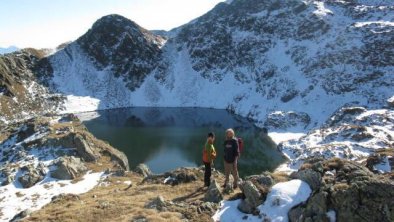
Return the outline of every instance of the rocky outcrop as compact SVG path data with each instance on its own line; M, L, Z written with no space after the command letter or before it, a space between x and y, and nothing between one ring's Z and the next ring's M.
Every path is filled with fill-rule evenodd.
M267 120L264 124L265 127L273 129L281 129L283 130L288 129L292 127L301 126L306 128L310 123L310 118L308 114L303 112L299 113L293 112L282 112L278 111L278 112L271 113L267 116Z
M244 179L248 180L255 181L259 184L263 186L269 187L273 186L275 182L271 175L268 173L264 173L260 175L254 175L248 176Z
M39 165L36 167L32 165L27 165L29 166L22 167L21 170L23 171L23 175L22 176L18 178L18 180L24 188L29 188L33 186L37 183L44 179L46 172L43 165Z
M317 172L311 169L306 169L304 170L300 170L294 173L292 173L290 177L293 179L299 179L304 181L313 189L311 190L316 190L320 188L322 182L322 178L320 172Z
M51 172L51 176L55 178L65 180L69 180L77 178L83 175L87 170L86 166L82 163L80 158L72 157L74 156L71 156L67 157L61 157L55 164L57 168L57 169Z
M245 197L240 203L238 207L239 210L244 213L258 215L260 211L256 208L263 203L263 200L259 191L254 184L250 181L246 181L241 183L240 184L240 188L243 193Z
M342 221L393 221L394 217L394 182L387 177L373 174L369 169L357 163L339 159L331 159L331 160L319 162L311 164L309 170L301 170L304 179L306 177L308 181L315 186L314 192L307 202L292 209L289 213L289 217L290 221L329 221L327 215L327 211L335 211L337 220ZM317 180L316 173L320 174L321 178L319 187L315 180ZM323 166L323 172L320 171L320 166ZM316 178L311 180L307 178Z
M83 137L79 135L75 135L74 140L75 147L79 156L80 156L86 161L95 161L99 156L100 155L95 153L94 151Z
M152 173L148 166L144 164L141 164L137 165L135 169L133 170L137 173L143 176L144 177L146 177L152 175Z
M159 196L155 198L145 205L145 208L154 209L155 209L159 211L165 211L167 210L166 207L169 203L166 202L162 196Z
M25 218L31 214L33 212L30 210L24 210L14 216L10 221L11 222L15 222L20 221L24 218Z
M217 184L216 180L212 180L204 197L204 201L209 202L218 203L223 200L223 196L220 191L218 183Z
M48 146L70 148L75 148L78 156L80 156L84 161L89 162L95 161L99 159L102 155L106 155L110 156L112 160L116 161L124 170L129 170L129 166L127 157L124 153L114 148L108 144L101 141L97 139L87 131L87 129L80 123L78 119L74 119L75 123L81 128L75 132L72 128L63 133L54 137L47 138L47 136L41 140L39 144Z

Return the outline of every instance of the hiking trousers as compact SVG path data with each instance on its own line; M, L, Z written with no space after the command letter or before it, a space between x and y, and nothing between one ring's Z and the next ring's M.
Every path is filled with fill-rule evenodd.
M206 186L210 186L211 169L211 163L206 163L204 162L205 169L204 176L204 185Z
M226 163L228 162L224 161L225 179L225 186L228 182L229 184L229 180L230 172L232 175L234 180L233 183L233 187L236 188L238 184L237 185L238 179L237 161L237 158L235 161L231 163Z

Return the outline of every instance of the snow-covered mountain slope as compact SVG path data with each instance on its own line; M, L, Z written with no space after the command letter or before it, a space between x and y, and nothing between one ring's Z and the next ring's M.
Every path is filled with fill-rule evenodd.
M280 144L279 149L292 161L286 164L288 168L295 170L308 158L319 157L327 159L335 157L338 157L355 161L364 161L372 154L378 150L393 149L394 144L393 140L394 136L394 110L382 109L368 110L362 107L345 107L340 109L332 116L328 120L325 124L318 129L313 130L298 140L291 140ZM382 159L387 158L392 158L394 157L384 155Z
M313 128L320 125L339 108L348 104L378 108L393 95L394 48L394 5L388 1L341 1L304 1L298 0L284 1L235 0L218 4L214 9L197 19L172 31L167 40L141 28L134 23L120 16L112 15L102 18L82 37L62 50L49 57L53 70L48 80L52 88L69 96L66 106L67 111L88 110L129 106L191 106L225 108L255 120L261 125L275 128L266 118L291 115L298 117L288 126L279 128L296 131ZM80 106L90 101L90 105Z

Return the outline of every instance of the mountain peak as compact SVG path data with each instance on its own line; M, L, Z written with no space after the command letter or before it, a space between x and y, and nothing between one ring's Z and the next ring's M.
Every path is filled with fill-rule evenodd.
M146 30L141 27L133 21L120 15L114 14L109 14L111 15L104 16L96 21L93 25L91 29L91 30L96 31L100 31L111 28L107 31L112 31L112 34L120 34L124 32L132 31L141 32L146 32Z
M134 82L130 88L132 90L140 84L145 76L154 69L161 54L161 46L163 41L162 37L156 35L140 26L134 22L120 15L112 14L103 17L96 21L88 32L78 39L77 43L95 64L97 68L102 70L109 67L116 76L121 76L125 79L130 80ZM137 61L145 61L143 64Z

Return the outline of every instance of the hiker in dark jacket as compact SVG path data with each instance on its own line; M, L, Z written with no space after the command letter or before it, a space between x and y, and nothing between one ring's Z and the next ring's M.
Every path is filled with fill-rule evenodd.
M237 140L235 136L234 130L230 128L226 130L226 139L224 142L224 164L225 178L225 182L223 186L224 188L229 182L229 178L230 172L232 175L234 180L233 183L233 189L237 188L238 184L238 175L237 162L239 155L239 149Z
M213 144L214 142L215 137L214 133L210 132L209 134L208 132L207 140L204 146L203 151L203 162L205 167L204 178L204 186L208 187L210 186L211 168L213 164L214 159L216 156L216 152Z

